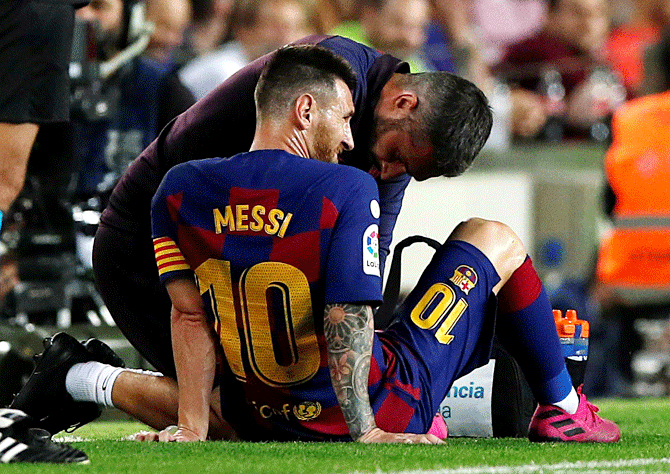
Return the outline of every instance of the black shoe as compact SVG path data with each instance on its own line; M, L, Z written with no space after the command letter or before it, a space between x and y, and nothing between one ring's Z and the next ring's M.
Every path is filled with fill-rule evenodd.
M35 427L34 422L29 416L19 410L7 409L0 409L0 458L0 463L66 463L89 464L89 459L85 453L66 444L52 441L49 433L39 428Z
M89 339L84 345L68 334L62 332L44 340L45 351L36 357L36 366L27 383L15 397L10 407L22 410L35 419L37 426L53 434L65 430L70 432L98 418L103 411L95 402L75 402L66 390L65 381L67 373L72 366L78 363L94 361L116 365L124 363L108 346L96 339Z
M47 429L54 434L60 431L65 431L70 433L82 426L100 417L102 413L101 407L92 402L73 402L67 409L55 411L48 419L46 425ZM94 361L118 367L125 367L124 361L105 343L95 338L91 338L82 343L85 348L90 354Z
M93 356L93 360L116 367L125 368L125 364L122 358L117 355L107 344L95 338L91 338L82 343L89 353Z

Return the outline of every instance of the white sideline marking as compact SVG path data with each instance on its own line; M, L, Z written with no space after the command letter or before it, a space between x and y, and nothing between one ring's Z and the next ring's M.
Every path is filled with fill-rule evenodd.
M584 461L568 462L553 464L530 464L514 466L464 467L452 469L422 470L400 471L388 474L509 474L543 472L567 472L578 471L582 474L586 472L591 472L604 473L603 469L618 468L628 468L661 464L670 464L670 458L661 458L657 459L649 458L643 458L639 459L624 459L612 461Z
M78 436L66 435L62 435L64 436L56 436L52 439L55 441L67 443L78 442L86 442L95 441L94 439L90 438L85 438Z
M54 442L55 441L66 443L79 442L83 442L100 441L100 439L90 438L86 438L78 436L66 435L58 435L53 438ZM135 440L135 433L130 435L125 436L118 438L114 438L113 440L123 441L126 440Z

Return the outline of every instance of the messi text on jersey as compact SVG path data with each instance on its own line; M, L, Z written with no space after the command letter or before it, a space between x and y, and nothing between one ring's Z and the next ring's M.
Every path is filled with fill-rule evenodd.
M284 237L289 224L293 216L293 213L286 213L280 209L274 208L267 210L263 205L256 205L250 208L249 204L239 204L234 206L228 205L222 210L218 208L213 209L214 224L216 233L220 234L225 231L230 232L240 232L245 233L252 232L256 232L271 236Z

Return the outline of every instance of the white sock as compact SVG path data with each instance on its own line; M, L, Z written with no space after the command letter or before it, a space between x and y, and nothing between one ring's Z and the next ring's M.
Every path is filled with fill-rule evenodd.
M112 390L116 379L125 369L97 362L76 363L68 372L66 378L66 389L75 401L93 402L106 407L113 407L112 396Z
M570 392L563 400L552 404L557 406L565 411L570 414L575 414L578 408L580 399L575 390L573 386Z

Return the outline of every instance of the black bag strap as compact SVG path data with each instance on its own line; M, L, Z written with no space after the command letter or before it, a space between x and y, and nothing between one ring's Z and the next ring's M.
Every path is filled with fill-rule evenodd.
M437 241L431 238L419 235L406 237L395 246L386 284L383 295L384 301L375 314L374 318L376 329L385 329L391 321L398 301L400 288L401 276L401 259L402 251L407 247L418 242L424 243L436 250L440 248L441 244Z

